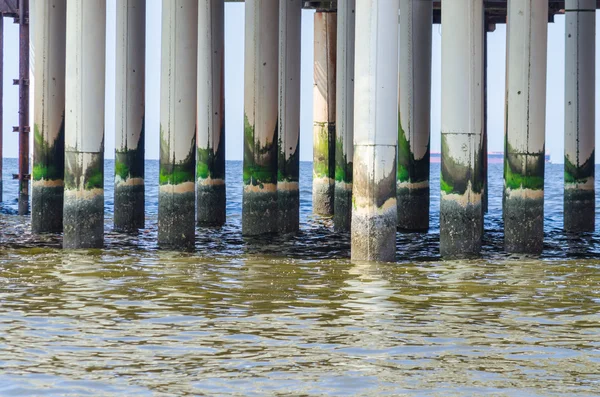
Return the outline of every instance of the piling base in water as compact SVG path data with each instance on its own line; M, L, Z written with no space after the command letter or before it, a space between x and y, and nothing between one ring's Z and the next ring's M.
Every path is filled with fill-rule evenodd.
M160 248L192 251L195 246L195 193L193 190L179 193L159 191L158 222L158 244Z
M397 195L398 229L406 231L427 231L429 228L429 201L430 192L429 188L411 189L397 186Z
M334 211L334 204L335 186L334 181L329 178L315 178L313 181L313 196L312 200L313 204L313 212L320 215L333 215Z
M351 229L352 211L352 183L336 182L335 185L334 214L334 230L337 232L346 232Z
M396 226L397 220L395 208L392 210L382 210L375 214L359 211L354 211L352 215L351 238L351 260L357 260L394 262L396 257Z
M299 200L299 195L298 184L295 182L295 188L282 189L278 189L277 196L277 201L279 212L278 230L280 234L289 234L296 233L299 229L299 209L300 205Z
M114 230L127 233L137 232L139 228L144 228L145 218L145 210L144 212L145 200L144 196L145 190L143 183L136 185L118 185L115 189L114 214Z
M543 198L529 198L507 197L504 204L504 238L505 252L512 253L532 254L537 255L542 253L543 247Z
M64 186L45 186L38 181L34 181L32 185L32 210L31 225L33 233L59 233L63 231L63 202Z
M483 220L481 204L468 204L464 206L453 200L446 200L442 199L440 203L440 253L443 258L448 259L456 259L473 257L478 255L481 249L481 245L483 226Z
M566 189L564 193L564 230L570 232L593 232L595 229L595 193L591 190Z
M67 249L90 248L102 248L104 243L104 195L102 191L97 192L85 191L85 197L81 196L80 192L66 190L64 194L63 239L63 248Z
M226 187L224 183L220 184L212 184L208 185L202 184L202 181L198 180L197 187L197 222L198 226L206 226L211 227L222 226L226 220Z
M263 191L250 191L250 189L256 189L256 187L244 186L242 209L242 235L249 236L273 233L277 232L277 222L279 217L278 213L277 194L276 186L265 184Z

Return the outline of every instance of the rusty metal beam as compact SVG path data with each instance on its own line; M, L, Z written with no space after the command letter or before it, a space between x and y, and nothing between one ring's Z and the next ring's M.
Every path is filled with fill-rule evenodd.
M6 17L18 17L18 0L0 0L0 14L1 14Z

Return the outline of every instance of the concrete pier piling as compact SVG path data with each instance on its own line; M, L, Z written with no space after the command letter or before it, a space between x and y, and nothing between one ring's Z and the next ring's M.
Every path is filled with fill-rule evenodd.
M278 125L278 57L279 7L261 0L247 0L245 8L245 76L244 101L244 151L243 176L242 232L245 236L277 232L278 213L277 194L277 170L278 162L277 149L278 139L277 135Z
M114 217L114 227L116 231L134 232L143 227L145 222L144 199L145 190L144 179L145 141L145 26L146 4L145 0L118 0L116 7L116 105L115 119L116 121L115 156Z
M103 246L104 216L104 128L105 106L105 57L106 5L104 0L67 0L66 32L66 69L65 104L65 182L63 224L64 229L63 244L64 248L97 248Z
M442 153L440 182L441 186L440 217L440 252L443 257L450 258L477 255L481 247L483 214L482 209L483 175L483 149L482 145L483 121L483 0L456 0L442 2L442 84L441 147Z
M3 200L3 176L2 178L3 170L3 106L0 106L0 202L4 201ZM4 53L3 49L4 45L4 27L3 18L0 17L0 98L3 98L3 85Z
M565 164L564 175L565 179L564 196L564 229L571 232L594 231L595 225L595 101L595 14L596 2L592 0L567 0L565 4L566 24L565 47L565 79Z
M19 215L25 215L29 213L29 188L30 178L29 143L30 139L29 114L29 65L30 67L29 56L30 47L29 40L30 36L29 31L29 0L19 0L18 8L19 30L19 77L18 81L19 91L19 125L18 129L19 137L19 170L18 179L19 183L18 198L18 211Z
M33 233L62 232L63 228L64 160L65 140L65 56L66 34L66 0L35 1L36 23L34 42L37 55L35 71L34 142L32 182L31 220Z
M398 114L397 110L398 90L398 1L358 1L356 5L356 31L361 33L356 35L355 60L355 103L361 105L354 108L354 160L351 233L351 260L365 260L394 261L396 252L396 233L397 215L396 192L396 153Z
M423 231L429 229L429 211L430 133L432 30L432 1L401 0L399 34L400 45L399 64L399 104L397 186L398 228L413 231Z
M337 12L316 11L314 15L314 83L313 108L313 212L322 215L332 215L334 210L335 171L336 115L336 62L337 40Z
M220 226L225 223L226 213L225 168L225 112L224 89L224 3L220 0L203 0L199 2L198 29L197 126L197 157L196 161L197 223L201 226Z
M540 254L543 246L543 219L545 144L546 72L548 0L509 0L508 6L507 35L507 105L505 143L504 188L504 233L505 251L513 253L523 253Z
M158 211L158 243L161 248L189 250L193 249L195 241L195 190L196 146L197 59L198 45L198 0L163 0L162 7L160 130L159 206Z
M354 146L353 142L354 130L354 90L355 36L355 0L349 0L338 3L337 35L336 96L336 123L335 168L334 226L335 231L349 231L351 227L353 167Z
M279 212L278 231L283 234L296 232L299 228L299 160L300 118L300 76L301 48L301 22L302 0L284 0L279 2L279 105L278 128L278 165L277 198Z

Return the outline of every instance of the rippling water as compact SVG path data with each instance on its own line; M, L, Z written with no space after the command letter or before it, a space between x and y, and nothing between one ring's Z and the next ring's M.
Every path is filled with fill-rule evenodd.
M600 283L600 234L568 235L562 231L562 165L547 165L545 251L541 259L508 256L502 253L501 191L502 181L501 165L490 165L490 201L482 260L440 261L438 249L439 228L437 188L432 193L431 231L426 234L398 234L398 264L352 264L349 260L349 237L333 233L330 220L311 215L311 163L301 164L301 232L297 237L252 239L241 237L241 162L228 162L228 224L222 229L197 229L197 250L192 255L161 251L156 248L157 190L157 162L147 162L147 228L133 237L112 232L112 183L106 178L106 248L101 250L62 251L60 236L31 236L28 219L16 215L16 184L7 177L17 167L14 160L5 161L5 201L0 207L0 395L102 396L207 395L484 395L503 396L600 395ZM432 186L438 186L439 166L432 167ZM107 162L106 175L112 175L112 162Z

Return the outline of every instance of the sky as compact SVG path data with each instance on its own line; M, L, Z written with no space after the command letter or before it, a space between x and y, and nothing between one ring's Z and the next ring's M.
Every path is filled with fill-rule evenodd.
M225 52L226 160L241 160L243 155L244 3L225 3ZM546 149L555 163L563 162L564 136L564 42L565 16L557 15L554 23L548 24L548 50L546 116ZM146 101L146 155L148 159L158 159L159 150L160 50L161 18L161 0L147 0ZM505 55L506 25L497 25L496 31L488 34L488 131L490 151L503 151L505 73ZM17 134L12 132L12 126L18 125L18 87L12 85L12 79L18 77L18 25L12 23L12 19L6 17L4 25L4 83L3 157L18 157ZM302 10L301 113L300 157L302 161L312 161L313 30L314 11ZM107 17L105 139L106 158L114 158L115 72L115 18L116 0L107 0ZM441 83L441 25L433 25L432 62L431 146L433 152L440 150ZM32 38L35 27L35 14L31 14ZM596 118L600 123L599 110L600 101L596 101ZM596 92L600 80L597 64ZM597 41L596 57L600 54ZM33 100L30 114L33 115Z

